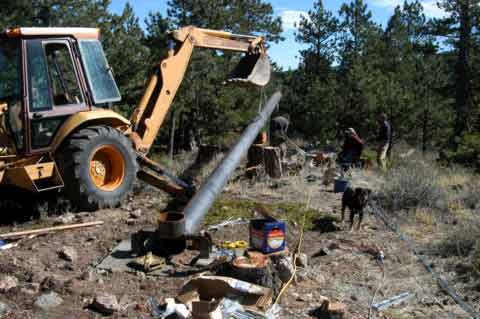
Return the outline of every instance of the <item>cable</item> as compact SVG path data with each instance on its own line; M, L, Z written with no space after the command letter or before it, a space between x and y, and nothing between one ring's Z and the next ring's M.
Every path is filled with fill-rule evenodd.
M399 230L399 226L396 224L392 224L388 221L386 216L382 208L373 201L372 200L371 205L376 216L380 218L386 226L399 236L399 238L407 244L411 253L417 257L419 261L423 264L424 268L428 271L437 282L441 289L442 289L466 312L473 318L480 319L480 314L470 305L465 302L445 280L437 273L431 268L430 264L427 259L419 254L413 242L404 234Z
M384 255L382 250L381 252L380 250L379 255L377 258L377 262L379 266L379 267L382 271L382 277L381 281L377 287L372 298L371 302L369 306L368 317L368 319L371 319L371 312L373 305L375 301L376 296L379 290L380 290L384 283L386 278L386 274L384 260Z
M295 252L293 258L293 267L294 269L291 277L290 278L283 286L275 300L272 306L276 305L279 301L281 297L296 276L297 268L296 262L297 258L301 251L302 245L303 245L304 231L310 200L311 191L308 193L306 209L304 213L303 218L300 235L299 241Z

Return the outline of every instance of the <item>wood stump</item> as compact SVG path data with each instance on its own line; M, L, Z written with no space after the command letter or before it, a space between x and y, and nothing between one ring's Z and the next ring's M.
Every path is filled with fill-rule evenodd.
M248 252L246 257L238 257L231 263L226 263L219 267L216 275L232 277L244 281L272 289L275 296L277 296L282 286L282 281L279 276L278 272L273 264L268 257L258 252Z
M222 149L219 145L214 145L200 144L197 157L194 163L200 166L207 164L213 160L218 154L222 153Z
M272 178L281 178L283 175L282 160L282 156L280 148L278 147L265 146L260 144L255 144L250 147L248 152L247 177L254 177L257 171L256 167L257 168L263 166L265 170L266 174Z
M196 158L194 163L190 166L182 173L181 178L188 179L196 179L199 175L202 169L208 165L211 161L215 159L215 157L222 153L223 149L221 146L216 145L200 144Z

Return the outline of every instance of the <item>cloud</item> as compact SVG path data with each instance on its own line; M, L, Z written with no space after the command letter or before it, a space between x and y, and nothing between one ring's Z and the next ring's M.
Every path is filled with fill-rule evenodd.
M444 17L446 14L446 12L438 7L435 1L423 1L422 4L424 8L424 13L425 11L426 16L431 17L437 18Z
M295 29L295 23L297 26L300 21L302 16L308 18L308 13L305 11L300 10L280 9L280 15L282 22L283 27L285 31L293 29Z
M436 0L423 0L425 1L420 1L424 9L424 12L427 17L442 17L446 14L442 9L438 8L437 3L436 5ZM403 4L403 0L371 0L372 3L377 6L382 7L389 8L393 8L397 6L397 5L401 5Z

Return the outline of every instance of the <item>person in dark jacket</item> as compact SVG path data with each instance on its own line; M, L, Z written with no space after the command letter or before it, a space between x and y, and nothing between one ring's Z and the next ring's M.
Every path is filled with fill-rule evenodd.
M378 165L382 170L386 170L387 166L386 159L388 150L390 146L391 140L391 127L389 122L385 113L382 113L379 118L379 127L378 138L377 161Z
M365 142L361 139L353 128L348 128L345 132L345 140L341 151L338 156L338 163L343 166L347 168L352 165L355 165L360 162L360 160Z
M271 121L271 131L272 135L280 137L286 137L288 129L290 122L287 116L275 116Z

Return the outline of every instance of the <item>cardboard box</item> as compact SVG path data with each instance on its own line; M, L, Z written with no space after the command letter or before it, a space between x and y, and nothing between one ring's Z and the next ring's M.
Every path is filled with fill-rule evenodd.
M272 304L273 290L265 287L228 277L220 276L200 276L189 281L182 289L176 299L181 302L187 305L192 305L190 309L193 309L194 302L196 309L212 309L215 303L219 304L223 297L233 298L239 301L244 307L262 311L267 309ZM197 298L204 303L197 303L191 298Z

